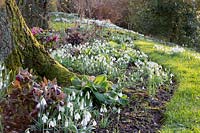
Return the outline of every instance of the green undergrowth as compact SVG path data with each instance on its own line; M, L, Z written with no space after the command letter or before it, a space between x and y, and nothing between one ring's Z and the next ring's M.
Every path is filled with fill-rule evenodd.
M165 114L165 120L164 125L161 130L161 132L165 133L178 132L183 132L187 133L191 132L199 133L200 131L200 75L200 63L199 54L189 50L185 50L184 52L172 54L167 53L163 51L157 50L154 45L159 45L166 48L169 48L169 46L165 46L161 44L158 44L152 41L140 40L136 40L135 45L144 52L149 55L150 58L154 61L168 68L175 74L179 83L178 87L174 94L173 98L171 100L167 105L166 111Z
M138 35L134 33L129 33L123 30L108 29L104 29L105 34L108 30L112 35L109 34L108 40L111 40L120 44L122 43L118 40L117 36L120 35L127 36L131 37L131 40L135 40L134 45L143 52L148 55L151 60L158 63L158 64L163 66L171 71L175 76L178 82L178 86L172 98L168 104L167 102L166 108L164 124L163 125L160 132L165 133L199 133L200 131L200 73L200 54L188 49L186 49L182 52L173 53L165 52L172 48L166 45L157 43L157 42L144 39ZM64 27L68 28L72 24L67 24L67 26L60 22L57 22L52 25L54 29L59 30ZM164 48L164 50L159 50L154 46L160 46ZM117 35L115 39L109 37Z

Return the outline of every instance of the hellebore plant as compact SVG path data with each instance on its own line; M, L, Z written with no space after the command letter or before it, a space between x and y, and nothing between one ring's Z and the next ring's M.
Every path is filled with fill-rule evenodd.
M31 30L32 33L40 43L44 45L44 47L48 50L52 48L55 48L57 43L59 42L60 38L58 34L48 31L44 30L41 28L37 27L33 27Z

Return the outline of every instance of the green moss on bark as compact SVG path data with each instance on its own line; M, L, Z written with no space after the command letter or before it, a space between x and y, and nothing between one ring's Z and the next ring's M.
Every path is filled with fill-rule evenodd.
M11 32L13 40L14 43L16 48L14 50L10 56L6 59L6 63L9 69L16 70L18 70L19 67L30 68L36 71L39 75L43 77L44 76L51 80L55 78L57 79L58 83L58 84L66 86L71 85L70 78L76 75L68 70L68 69L64 67L52 58L50 56L45 50L43 46L39 44L37 40L35 39L30 30L27 26L15 2L15 0L6 0L6 7L8 15L8 18L11 25Z

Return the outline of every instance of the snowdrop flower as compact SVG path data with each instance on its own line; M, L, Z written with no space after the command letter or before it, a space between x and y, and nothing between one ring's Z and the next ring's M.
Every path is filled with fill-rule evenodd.
M84 99L82 99L80 105L80 110L83 110L84 108Z
M60 114L59 112L58 119L59 120L61 120L62 119Z
M107 112L107 109L104 104L103 107L100 108L100 112L103 113L103 112Z
M42 100L35 106L39 109L40 108L44 109L44 108L47 104L45 99L43 97Z
M64 106L60 106L60 104L58 108L59 112L62 112L62 114L65 110Z
M120 96L118 97L122 97L123 95L121 91L118 95Z
M77 121L81 118L79 114L80 113L76 113L75 116L75 120L77 120Z
M121 110L122 109L118 108L117 113L120 114Z
M45 107L47 104L46 100L44 99L46 98L42 98L41 103L40 101L41 106Z
M88 90L86 94L88 100L89 98L90 100L90 94Z
M66 119L65 122L65 127L67 128L69 125L68 119Z
M73 101L76 97L76 95L74 91L72 93L72 99Z
M84 118L81 122L81 125L84 127L86 127L88 123L89 122L85 119Z
M54 127L56 126L56 122L55 117L52 122L52 119L49 123L49 128Z
M30 128L29 128L25 130L25 133L30 133Z
M93 105L92 100L90 100L89 105L91 108Z
M67 105L68 108L73 108L73 105L70 101Z
M47 123L48 118L44 113L42 119L43 123Z
M92 116L91 116L90 112L86 111L84 111L84 119L89 122Z
M172 54L173 53L180 53L185 51L184 48L182 48L178 46L174 47L171 49Z
M94 126L98 125L97 124L95 120L94 120L92 124Z
M115 95L114 100L118 101L120 99L118 98L120 97L116 96Z

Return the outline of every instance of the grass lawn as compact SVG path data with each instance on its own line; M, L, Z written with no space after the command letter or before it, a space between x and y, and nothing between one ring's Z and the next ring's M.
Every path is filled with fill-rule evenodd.
M160 51L155 48L155 44L160 45L166 48L166 49L170 47L168 46L163 46L165 45L155 43L155 42L143 40L136 40L135 45L144 52L149 55L150 58L154 61L166 67L166 68L170 68L173 73L175 74L179 83L177 90L176 90L174 95L170 102L167 104L167 108L165 113L166 119L164 123L163 127L160 131L165 133L176 132L183 132L187 133L192 132L199 133L200 131L200 59L198 58L199 54L189 50L185 50L185 52L174 54L169 54L163 51Z

